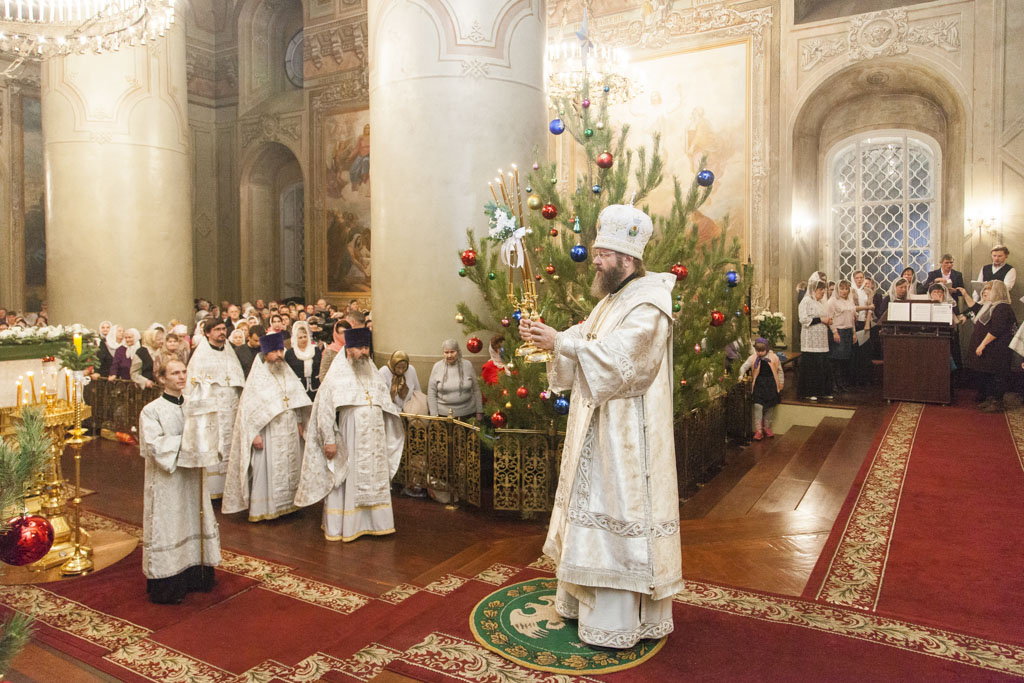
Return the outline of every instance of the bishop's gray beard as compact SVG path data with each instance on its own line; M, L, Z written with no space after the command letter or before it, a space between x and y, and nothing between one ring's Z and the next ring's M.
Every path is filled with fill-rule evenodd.
M278 362L264 361L270 372L274 374L279 375L283 374L286 368L289 372L291 370L283 360Z
M591 295L595 297L601 298L615 291L616 287L625 279L625 267L623 263L617 261L616 266L606 271L596 270L590 291Z
M348 360L356 376L361 380L368 380L372 378L375 370L368 357L360 357L362 358L355 359L349 358Z

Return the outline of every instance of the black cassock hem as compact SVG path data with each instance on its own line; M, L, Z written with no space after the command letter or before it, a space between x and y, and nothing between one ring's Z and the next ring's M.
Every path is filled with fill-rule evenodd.
M214 571L214 567L195 565L174 576L161 579L147 579L147 591L151 602L158 604L178 604L182 602L188 592L208 592L212 590L216 582Z

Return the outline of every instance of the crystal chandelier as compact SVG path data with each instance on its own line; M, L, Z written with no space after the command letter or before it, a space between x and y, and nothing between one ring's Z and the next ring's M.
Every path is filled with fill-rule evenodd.
M57 55L107 52L145 43L165 34L175 19L174 0L1 0L3 4L3 13L0 17L0 52L14 57L16 61L38 60Z
M628 101L642 92L642 85L628 75L629 58L626 50L596 43L589 35L587 12L584 8L583 20L580 30L575 32L576 40L549 43L546 52L547 88L549 99L554 103L561 100L577 98L586 79L592 87L606 88L609 105Z

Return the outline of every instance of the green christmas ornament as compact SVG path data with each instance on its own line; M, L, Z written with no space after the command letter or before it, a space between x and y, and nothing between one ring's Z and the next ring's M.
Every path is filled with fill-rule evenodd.
M594 132L593 128L588 128L584 130L584 133L585 137L589 138L593 136Z
M458 273L460 277L466 277L467 275L467 271L465 267L463 267L459 269Z
M578 234L580 234L582 230L581 229L578 216L574 218L574 223L572 229L573 233Z
M489 272L488 274L488 278L489 280L493 280L496 278L496 274L493 272Z
M673 304L672 309L673 307L673 312L678 312L682 309L680 303L677 302Z
M551 180L551 184L557 184L557 177L552 177Z

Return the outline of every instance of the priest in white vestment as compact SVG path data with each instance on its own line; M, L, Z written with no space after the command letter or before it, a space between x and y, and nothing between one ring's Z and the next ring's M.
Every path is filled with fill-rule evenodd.
M183 426L182 393L187 374L185 364L175 359L160 368L157 376L165 386L163 395L145 406L139 417L140 453L145 459L142 571L147 578L147 591L152 602L177 604L183 601L187 592L192 590L209 591L214 583L213 567L221 562L219 532L208 493L203 488L203 468L182 466L179 457Z
M327 540L348 542L364 535L387 535L395 532L390 484L400 464L404 443L404 426L386 384L368 359L372 332L366 328L345 330L345 351L347 362L339 358L333 362L316 396L305 448L301 478L295 502L304 507L324 499L323 528Z
M248 509L248 520L254 522L276 518L296 510L294 502L302 459L304 429L310 414L311 402L301 382L284 361L284 334L278 331L264 336L260 339L261 353L251 369L240 401L232 439L221 512L234 513Z
M602 647L629 648L642 638L660 638L673 631L671 597L683 587L679 530L679 506L673 441L672 346L671 292L676 278L670 274L644 273L641 257L654 228L649 217L631 205L611 205L601 212L592 252L595 275L592 294L603 297L584 322L558 334L546 324L525 319L519 324L522 337L555 354L547 368L549 387L558 392L571 389L570 407L558 486L544 550L557 564L556 610L565 618L579 618L579 635L584 642Z
M211 497L218 498L223 494L228 456L239 399L245 383L245 374L234 350L226 344L226 325L218 318L206 318L203 322L206 337L200 336L199 342L188 364L188 379L184 392L184 405L185 423L182 445L181 461L191 467L206 467L207 485Z

